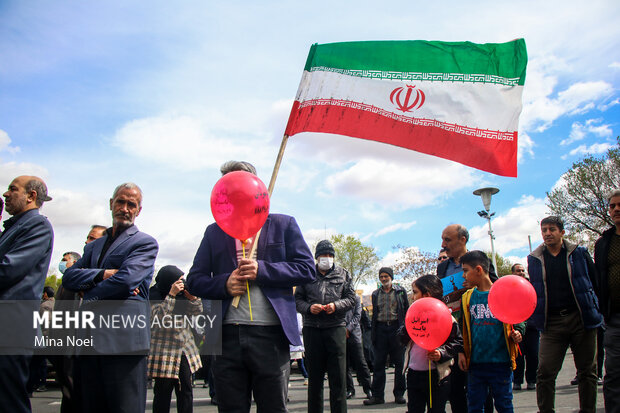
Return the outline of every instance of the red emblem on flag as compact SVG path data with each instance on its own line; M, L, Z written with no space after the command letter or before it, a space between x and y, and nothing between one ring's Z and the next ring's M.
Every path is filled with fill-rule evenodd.
M391 103L397 106L400 111L404 112L408 112L419 109L423 105L425 101L425 95L423 91L419 89L416 89L414 85L407 85L404 87L395 88L390 95L390 99ZM412 95L414 92L414 88L415 90L415 99L412 99ZM403 92L406 90L406 92L403 97Z

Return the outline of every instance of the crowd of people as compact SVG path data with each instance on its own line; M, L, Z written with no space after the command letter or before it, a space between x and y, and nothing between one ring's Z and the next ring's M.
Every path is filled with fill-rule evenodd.
M88 355L62 355L50 357L63 393L61 412L145 412L149 382L153 382L153 412L168 412L174 388L178 412L192 412L192 378L199 369L206 370L219 412L249 412L253 401L258 412L287 412L291 359L296 359L306 378L308 413L323 412L325 375L328 383L330 412L347 412L347 400L356 396L352 370L365 395L364 406L386 404L386 366L394 365L393 401L406 406L409 413L444 412L448 402L452 412L513 412L513 391L534 390L540 413L554 412L556 378L570 346L574 357L580 412L596 412L597 384L603 384L606 412L620 412L620 189L609 194L609 213L614 224L595 244L593 261L587 249L566 240L562 219L551 215L540 221L543 243L528 256L527 265L514 264L511 273L528 278L537 293L537 306L529 320L513 326L500 322L488 308L488 294L498 274L485 252L467 250L468 230L457 223L444 228L436 273L414 279L410 292L394 281L393 269L385 266L378 271L380 286L371 294L371 317L354 290L351 275L339 265L334 246L327 240L320 241L312 254L294 217L270 213L260 233L242 243L223 232L215 222L207 227L187 276L172 264L161 268L153 281L158 242L134 224L142 209L142 190L132 182L118 185L110 200L112 227L95 225L89 231L83 253L65 252L58 269L64 274L59 291L44 287L53 247L53 225L38 211L50 199L44 181L31 175L14 178L4 195L7 218L0 239L0 300L42 300L40 312L90 307L107 300L150 302L151 316L201 314L212 300L222 300L221 354L206 358L199 354L200 338L188 327L124 330L125 348L116 348L109 330L94 331L94 343L106 343ZM0 403L7 412L31 412L29 393L43 389L45 358L3 350L0 359ZM431 350L422 348L408 336L405 326L406 313L411 303L426 296L444 301L452 311L452 331L443 345ZM257 172L248 162L229 161L221 167L222 175L235 171ZM606 354L604 378L602 372L602 348Z

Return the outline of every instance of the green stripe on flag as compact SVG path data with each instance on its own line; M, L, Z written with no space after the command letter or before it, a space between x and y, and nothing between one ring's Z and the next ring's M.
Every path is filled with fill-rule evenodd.
M311 48L305 67L306 71L329 71L354 76L382 79L470 82L498 83L508 85L523 85L525 81L525 73L527 62L527 53L524 39L519 39L506 43L495 43L477 44L469 42L410 41L379 41L314 44Z

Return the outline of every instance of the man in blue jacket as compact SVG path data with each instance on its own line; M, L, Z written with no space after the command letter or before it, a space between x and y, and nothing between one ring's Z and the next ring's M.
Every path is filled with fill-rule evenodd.
M6 210L12 217L4 222L4 231L0 237L0 300L29 300L35 304L34 311L39 307L35 303L40 300L51 257L53 242L53 229L47 218L39 214L39 210L45 201L50 201L45 183L39 178L32 176L20 176L13 180L4 194ZM3 411L12 412L30 412L30 404L26 388L29 372L30 356L23 355L0 355L0 406ZM1 354L11 354L4 351Z
M82 308L95 310L105 308L121 315L128 310L145 310L149 315L148 290L152 279L158 248L157 240L140 230L133 223L142 210L142 191L135 183L123 183L116 188L109 203L114 225L107 229L104 236L86 245L82 258L65 271L62 280L63 288L83 292ZM127 412L143 413L146 407L146 390L147 354L150 343L150 328L144 328L98 328L91 330L95 355L79 355L75 367L75 392L83 412ZM108 300L115 300L113 309L107 304Z
M256 402L258 410L272 413L286 412L287 386L290 369L289 358L289 344L300 345L295 305L292 286L312 282L315 278L314 260L294 218L286 215L270 214L261 231L255 256L243 258L241 242L229 236L215 223L208 226L187 277L188 292L199 297L214 300L222 300L223 325L222 332L222 354L216 356L213 365L220 412L249 412L252 394ZM256 174L255 168L247 162L229 161L221 167L222 175L239 170ZM241 296L237 308L230 304L235 296ZM254 239L249 239L245 249L250 252ZM249 302L245 282L249 282Z
M541 231L544 243L528 256L528 270L531 282L537 292L537 306L530 320L531 325L541 331L539 358L536 387L538 408L541 413L554 412L555 392L555 381L569 346L572 350L579 383L580 412L596 412L597 381L596 364L596 345L597 329L602 323L602 317L599 311L597 294L598 290L596 268L587 250L569 242L563 238L565 232L562 220L555 216L548 216L541 221Z

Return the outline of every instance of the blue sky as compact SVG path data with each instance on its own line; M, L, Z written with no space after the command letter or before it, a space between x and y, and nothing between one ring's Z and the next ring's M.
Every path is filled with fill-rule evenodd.
M171 2L106 1L98 4L80 1L0 1L0 183L4 187L18 174L42 175L54 200L42 208L56 229L54 264L66 250L80 251L91 223L111 224L107 201L117 183L134 180L145 192L143 211L135 223L160 241L158 265L175 264L188 270L205 227L213 221L209 208L209 192L219 177L219 165L230 158L254 162L262 179L267 183L310 45L337 41L422 39L451 41L504 42L523 36L528 47L529 61L519 128L519 178L500 177L443 160L378 143L328 135L302 134L290 138L272 200L272 211L295 215L309 244L333 233L355 234L374 247L387 264L395 261L394 245L414 246L426 251L439 251L441 230L450 223L461 223L471 230L470 248L490 249L485 221L476 215L483 205L471 192L482 185L501 188L492 203L497 250L518 261L528 254L528 234L536 246L541 241L537 221L546 214L545 195L571 165L587 153L600 154L614 144L620 129L620 4L616 1L478 2L467 4L450 0L439 5L399 0L378 7L376 2L195 1Z

